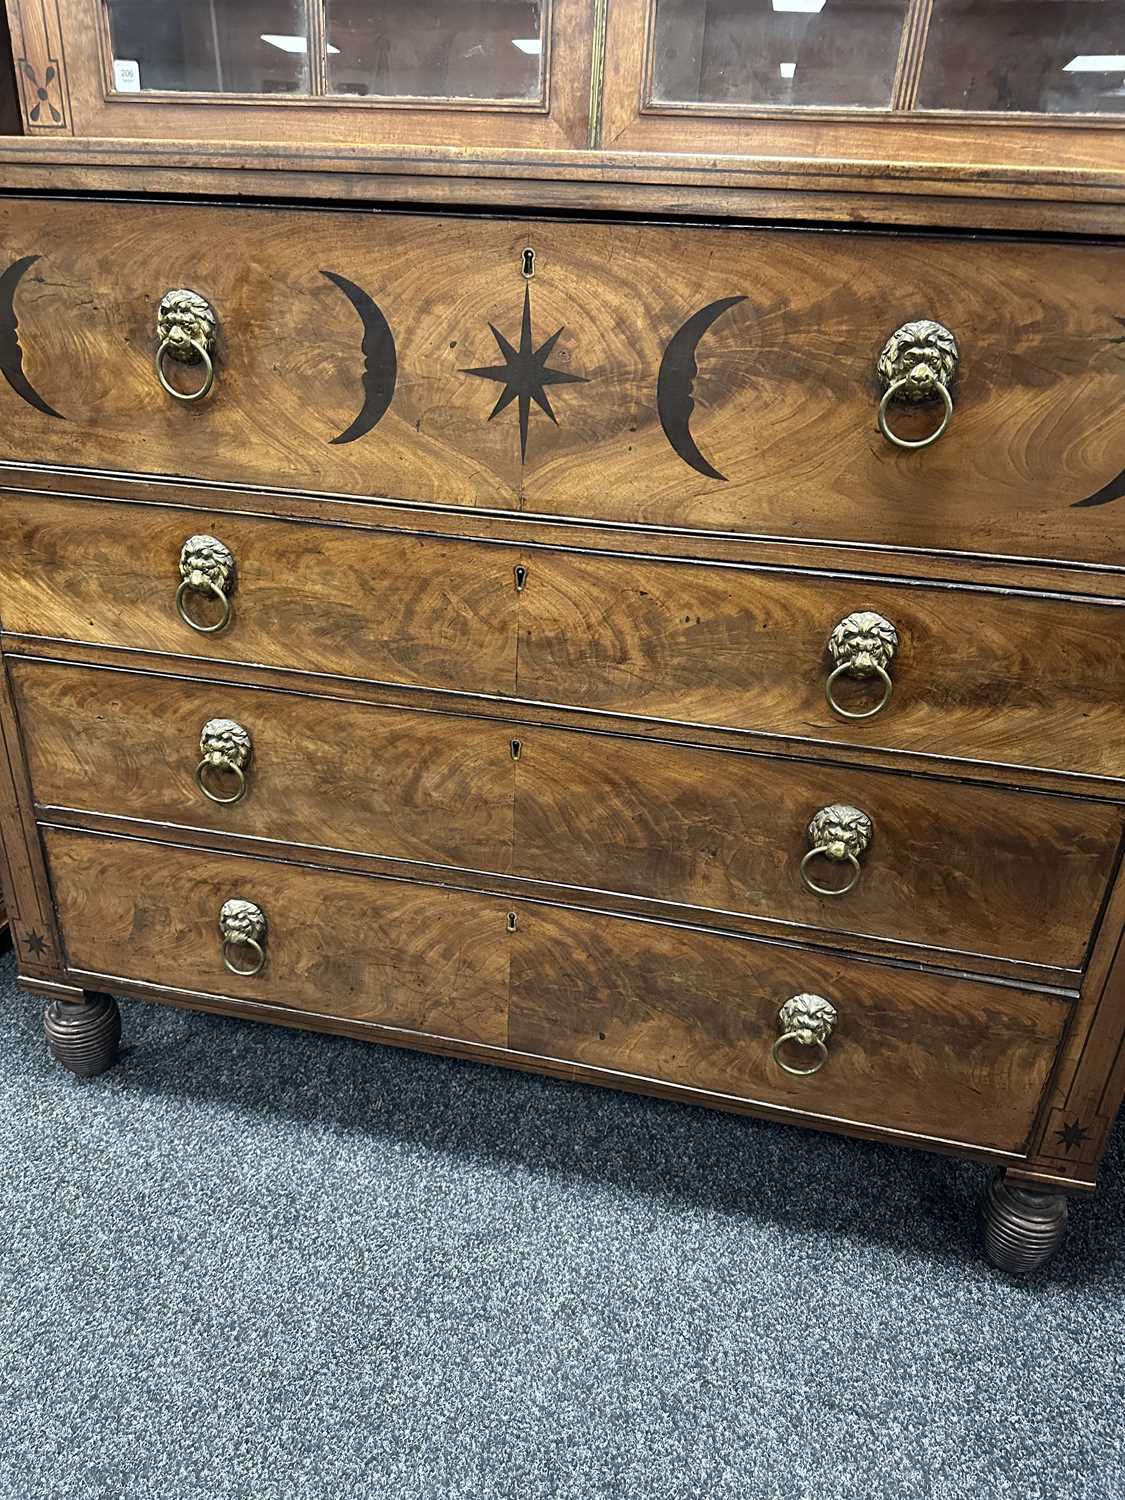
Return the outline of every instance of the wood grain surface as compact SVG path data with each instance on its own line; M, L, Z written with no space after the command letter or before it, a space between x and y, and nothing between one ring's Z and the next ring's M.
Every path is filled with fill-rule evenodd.
M45 840L72 969L384 1024L511 1048L550 1060L590 1064L658 1085L660 1080L806 1115L835 1117L860 1129L880 1127L1003 1150L1023 1147L1070 1006L1044 993L931 975L685 929L263 861L50 829ZM825 1068L812 1078L792 1079L768 1060L780 1006L790 993L817 990L836 1004L840 1018ZM257 979L233 977L221 964L216 922L219 905L232 894L258 903L268 919L267 967Z
M201 990L497 1045L505 1045L508 984L505 907L496 901L463 892L453 896L433 888L323 872L278 863L56 831L46 835L48 858L70 966L163 985ZM222 961L217 914L232 896L256 903L267 917L266 966L253 978L232 975Z
M182 205L10 200L0 211L0 245L9 260L39 255L16 294L26 376L64 421L49 418L6 390L0 456L595 517L1120 564L1125 561L1125 499L1074 508L1113 489L1125 467L1119 249L1105 245L486 219ZM949 433L923 453L895 450L877 433L875 361L886 337L901 323L920 316L939 319L960 339L963 361ZM151 368L156 303L167 289L185 285L208 297L221 320L216 394L195 408L180 407L161 392ZM322 271L333 270L369 292L385 314L397 344L399 381L388 415L361 441L332 446L362 405L362 329L356 309ZM530 286L530 347L540 349L561 329L544 362L584 383L548 388L557 424L533 404L524 463L515 402L489 420L504 386L465 372L503 364L492 326L515 348ZM679 380L676 411L723 482L689 466L666 438L656 407L660 367L672 338L700 308L738 297L693 352L698 373ZM522 278L522 250L536 249L534 281Z
M926 975L835 957L661 926L542 907L520 918L512 949L510 1043L517 1048L818 1114L1012 1150L1024 1145L1069 1008L1057 999L1008 987ZM779 1007L793 994L811 991L830 999L840 1014L826 1066L812 1077L790 1078L770 1060Z
M106 507L12 495L0 503L0 615L7 630L224 659L478 692L510 692L514 682L518 551L324 526L313 527L258 518L116 505ZM237 565L230 626L215 635L201 634L180 621L175 606L181 545L196 532L213 535L231 549ZM209 619L206 600L191 605L202 622Z
M954 952L1071 969L1081 968L1122 835L1122 808L1072 799L949 784L938 795L925 779L595 734L520 726L518 762L511 755L512 726L496 720L408 712L337 700L22 660L9 662L36 799L45 808L89 812L498 873L541 882L698 908L705 923L732 913L792 925L803 932L871 937ZM809 892L798 874L811 814L836 801L867 811L876 828L856 888L837 900ZM253 744L246 797L220 808L196 787L200 728L215 716L233 718L248 730ZM821 861L812 873L821 884L841 885L848 871Z
M534 557L520 605L518 695L641 716L773 731L783 735L1121 777L1125 772L1125 607L1042 597L752 570L553 553ZM839 619L858 610L877 610L897 628L900 648L889 670L896 686L885 712L865 722L844 721L826 704L827 638ZM871 685L840 680L836 692L844 706L861 711L876 701Z
M304 844L503 872L511 867L514 764L508 727L495 721L373 708L345 701L131 674L9 662L37 802L59 808L76 808ZM201 728L211 718L233 718L249 732L252 746L244 798L222 807L208 800L196 783ZM211 770L205 780L219 795L234 795L235 777Z
M149 506L126 506L8 493L0 506L0 616L7 631L465 692L485 693L612 713L763 732L791 739L1125 778L1125 605L1026 594L541 550ZM825 703L826 639L839 619L858 609L877 609L896 626L901 646L891 668L896 690L887 711L864 723L843 721ZM231 626L215 636L198 635L175 612L179 549L187 535L208 531L231 547L238 567ZM840 681L839 698L856 709L871 704L871 686ZM526 568L523 592L516 592L515 568Z

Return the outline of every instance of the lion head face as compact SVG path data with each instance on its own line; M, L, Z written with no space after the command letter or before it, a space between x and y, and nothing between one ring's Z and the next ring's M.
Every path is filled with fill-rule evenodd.
M265 929L265 918L261 910L255 904L233 897L224 903L219 913L219 929L224 941L236 943L249 941L260 942Z
M208 303L195 293L186 289L178 289L167 293L162 299L158 311L157 324L158 336L167 346L167 352L173 357L186 363L194 363L201 357L193 344L198 343L209 347L214 338L215 320L213 312Z
M181 550L179 565L181 577L192 588L198 590L218 589L224 593L228 593L233 570L233 558L228 548L216 539L206 535L194 535L186 540Z
M802 993L791 997L784 1003L779 1014L779 1023L785 1032L793 1035L795 1040L806 1046L818 1041L825 1042L830 1035L837 1020L837 1009L823 996Z
M908 401L922 401L934 395L939 381L947 387L953 382L959 358L959 351L953 335L942 326L929 320L918 320L902 325L888 340L879 358L878 371L885 386L899 380L907 382L896 391L896 398Z
M828 648L835 666L846 665L854 676L865 677L874 675L878 669L885 670L898 648L898 636L894 626L882 616L872 611L857 611L838 623L829 637Z
M251 745L250 736L243 726L232 720L217 718L208 721L203 727L200 737L200 748L204 761L217 768L244 767L250 755Z
M818 849L828 858L839 861L850 855L857 857L868 847L873 831L871 820L862 810L845 804L833 804L819 810L810 821L808 828L810 847Z

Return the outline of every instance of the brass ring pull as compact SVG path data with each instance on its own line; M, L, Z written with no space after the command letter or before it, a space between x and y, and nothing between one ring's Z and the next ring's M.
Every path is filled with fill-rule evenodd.
M195 778L200 791L212 802L222 805L230 805L239 802L246 793L248 783L245 771L253 749L250 735L244 727L235 721L216 717L206 722L201 731L199 746L202 757L196 769ZM210 771L230 773L237 778L237 786L233 795L222 796L207 785L207 776Z
M155 371L164 391L178 401L189 404L202 400L210 393L214 383L214 365L209 350L203 342L193 337L186 341L187 345L205 365L203 384L194 392L186 393L179 390L170 383L164 371L165 356L175 352L175 346L167 339L163 340L158 347L154 362Z
M887 670L897 651L899 642L898 632L888 619L873 611L861 610L848 615L835 626L827 640L827 651L834 665L825 683L825 697L830 707L839 717L850 720L866 720L880 714L891 701L893 684ZM837 699L834 692L835 685L844 675L859 679L876 678L882 683L882 692L877 702L867 710L852 710L844 707Z
M829 857L828 848L816 847L806 853L800 864L800 873L806 887L816 895L828 897L843 896L852 890L858 882L862 871L859 861L855 855L848 851L841 857L851 865L851 873L847 882L842 886L833 888L820 886L808 875L807 868L812 861L819 857Z
M855 711L844 708L836 699L833 693L833 685L842 676L855 674L851 663L843 663L831 672L825 683L825 693L828 704L836 714L843 718L853 720L863 720L873 718L883 711L889 703L893 692L893 682L883 667L875 665L867 675L877 677L883 685L883 692L873 707L862 711Z
M933 382L933 388L941 397L944 407L942 419L935 431L923 439L911 440L900 437L890 427L887 420L887 409L889 404L901 390L912 387L912 378L908 375L893 381L884 392L878 408L878 425L884 437L893 444L903 449L914 450L925 448L936 442L946 431L953 413L953 402L948 388L940 380Z
M253 938L245 936L224 940L222 951L223 960L226 967L231 973L244 977L253 977L260 973L265 963L265 949ZM255 954L255 964L249 968L241 968L233 963L229 955L229 949L240 946L249 948Z
M229 805L239 802L245 794L247 786L246 776L240 765L232 762L221 765L204 757L199 763L196 770L196 782L201 792L214 803L222 805ZM205 781L206 772L212 769L222 769L235 775L238 783L237 788L233 795L223 796L211 791Z
M877 376L884 390L878 408L878 426L885 439L903 450L918 450L932 445L946 432L953 414L953 401L950 390L958 372L959 350L953 334L941 324L929 319L919 319L901 326L887 340L877 360ZM940 396L944 409L938 428L927 437L916 440L899 437L888 424L888 407L893 400L914 404L933 400Z
M771 1052L774 1061L784 1071L795 1076L808 1076L819 1071L828 1059L829 1053L826 1043L816 1037L807 1041L803 1033L794 1031L784 1033L775 1040ZM791 1042L796 1042L806 1046L810 1045L819 1049L819 1055L811 1066L799 1067L784 1061L780 1054L784 1045Z
M176 594L176 608L181 620L196 632L206 634L221 632L229 624L232 614L231 595L235 576L235 560L229 549L215 537L207 535L195 535L186 540L181 550L179 565L181 581ZM192 592L208 594L222 603L222 615L216 624L206 625L196 620L186 607L187 595Z
M217 322L214 310L204 297L188 289L181 288L164 293L157 310L157 348L154 360L154 368L161 386L168 395L185 404L192 404L205 398L213 388L215 373L212 352L215 342ZM169 357L183 364L204 364L203 383L194 391L185 393L173 387L165 372L165 361Z
M178 587L176 597L176 607L181 619L194 630L200 633L218 633L226 627L231 617L231 601L218 585L208 579L197 585L185 579ZM200 624L189 613L185 607L185 600L188 593L193 591L206 592L219 599L223 605L223 613L218 623L211 625Z
M776 1065L789 1074L801 1077L817 1073L829 1058L828 1043L838 1019L838 1012L830 1001L819 995L803 993L790 997L781 1007L778 1013L779 1035L772 1045L771 1056ZM784 1047L794 1043L804 1048L816 1049L815 1059L808 1067L786 1062L782 1055Z
M874 832L872 820L864 811L848 804L832 804L818 810L810 821L807 831L810 848L801 860L799 871L805 886L816 895L827 897L843 896L854 888L862 873L860 859L870 844ZM817 857L836 863L848 863L851 867L850 877L843 886L825 887L817 884L808 873L809 866Z
M266 919L262 910L253 903L233 897L225 902L220 911L218 924L221 941L221 952L224 965L231 973L243 977L253 977L260 973L266 962L265 946ZM253 966L248 968L240 967L231 960L231 949L248 948L255 959Z

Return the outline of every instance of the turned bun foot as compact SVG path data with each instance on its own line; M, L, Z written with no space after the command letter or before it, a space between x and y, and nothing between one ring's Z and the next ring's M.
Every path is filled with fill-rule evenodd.
M91 1078L107 1070L115 1062L121 1034L120 1015L116 1001L108 995L91 991L81 1004L55 999L47 1004L44 1015L44 1027L49 1054L61 1065L79 1077Z
M989 1260L998 1268L1019 1275L1030 1274L1048 1261L1062 1242L1066 1232L1068 1212L1065 1194L1038 1191L1010 1183L999 1172L987 1188L982 1205L985 1247Z

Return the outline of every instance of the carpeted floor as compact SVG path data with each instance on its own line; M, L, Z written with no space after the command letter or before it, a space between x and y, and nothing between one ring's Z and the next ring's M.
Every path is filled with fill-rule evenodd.
M1020 1286L979 1260L974 1205L984 1171L941 1159L430 1057L136 1004L123 1007L128 1052L114 1072L84 1085L49 1064L40 1040L40 1003L14 990L10 956L0 970L0 1495L5 1500L319 1500L323 1497L674 1500L1118 1500L1125 1492L1125 1155L1119 1135L1099 1197L1075 1206L1071 1238L1051 1273Z

